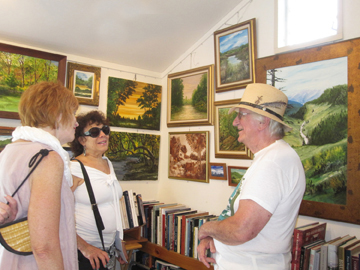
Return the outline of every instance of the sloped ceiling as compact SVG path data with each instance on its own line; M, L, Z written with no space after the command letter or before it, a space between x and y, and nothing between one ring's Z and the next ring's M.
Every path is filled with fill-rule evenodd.
M118 64L161 73L239 4L243 0L0 0L0 40L18 43L53 51L76 55Z

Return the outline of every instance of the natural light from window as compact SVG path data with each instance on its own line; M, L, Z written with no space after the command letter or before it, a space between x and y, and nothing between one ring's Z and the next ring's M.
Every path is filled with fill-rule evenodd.
M280 51L284 51L339 39L342 38L341 19L341 0L276 0L277 4L276 10L277 12L277 20L276 24L277 30L277 43L275 48Z

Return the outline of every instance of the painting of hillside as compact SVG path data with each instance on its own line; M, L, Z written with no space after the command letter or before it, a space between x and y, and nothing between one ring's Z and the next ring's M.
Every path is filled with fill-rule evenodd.
M342 57L329 60L320 61L306 64L267 70L267 83L272 85L283 91L288 96L289 102L288 107L285 113L285 121L294 129L283 138L294 148L301 158L306 174L306 188L304 200L346 205L347 173L347 127L348 110L347 87L347 57Z

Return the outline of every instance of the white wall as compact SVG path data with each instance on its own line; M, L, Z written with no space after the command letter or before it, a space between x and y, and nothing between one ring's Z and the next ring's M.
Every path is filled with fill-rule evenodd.
M67 55L69 61L101 67L100 102L99 107L89 106L81 106L78 112L85 112L97 108L106 113L107 86L108 76L130 79L148 83L163 85L161 131L136 130L112 127L116 131L147 133L161 135L159 171L159 181L120 181L124 190L129 189L141 194L145 200L152 199L158 199L165 202L174 202L183 203L195 209L208 211L213 214L219 214L226 205L228 197L235 187L229 187L226 181L212 180L208 183L200 183L191 181L168 179L168 132L206 130L210 131L210 162L226 163L235 166L250 166L251 161L234 159L215 159L214 150L214 126L167 128L166 121L167 99L167 74L207 65L214 64L213 32L226 27L256 17L256 34L258 58L274 55L274 2L269 0L239 1L239 5L215 26L209 26L209 31L195 44L178 59L165 71L161 74L129 67L71 55ZM344 0L344 39L360 37L360 17L356 13L360 8L360 2L356 0ZM327 239L346 234L356 235L360 240L360 226L351 224L326 220L328 224ZM241 98L243 90L234 90L215 94L215 101ZM16 127L21 121L0 118L0 126ZM298 225L309 223L315 221L325 221L316 218L299 216ZM24 47L29 47L25 44L15 44L8 40L0 40L1 42ZM64 54L64 53L53 51L52 53ZM43 48L31 48L41 50Z

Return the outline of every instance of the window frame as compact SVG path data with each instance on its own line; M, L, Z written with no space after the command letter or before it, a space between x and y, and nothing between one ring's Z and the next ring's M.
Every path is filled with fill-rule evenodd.
M291 51L304 48L313 47L322 44L330 43L338 40L342 40L343 38L343 0L337 0L338 4L338 25L337 34L330 36L310 41L296 44L292 45L286 45L282 47L279 47L278 41L279 37L279 32L280 32L278 24L279 22L279 17L278 10L279 4L278 2L282 0L275 0L275 28L274 26L275 31L274 48L275 54Z

